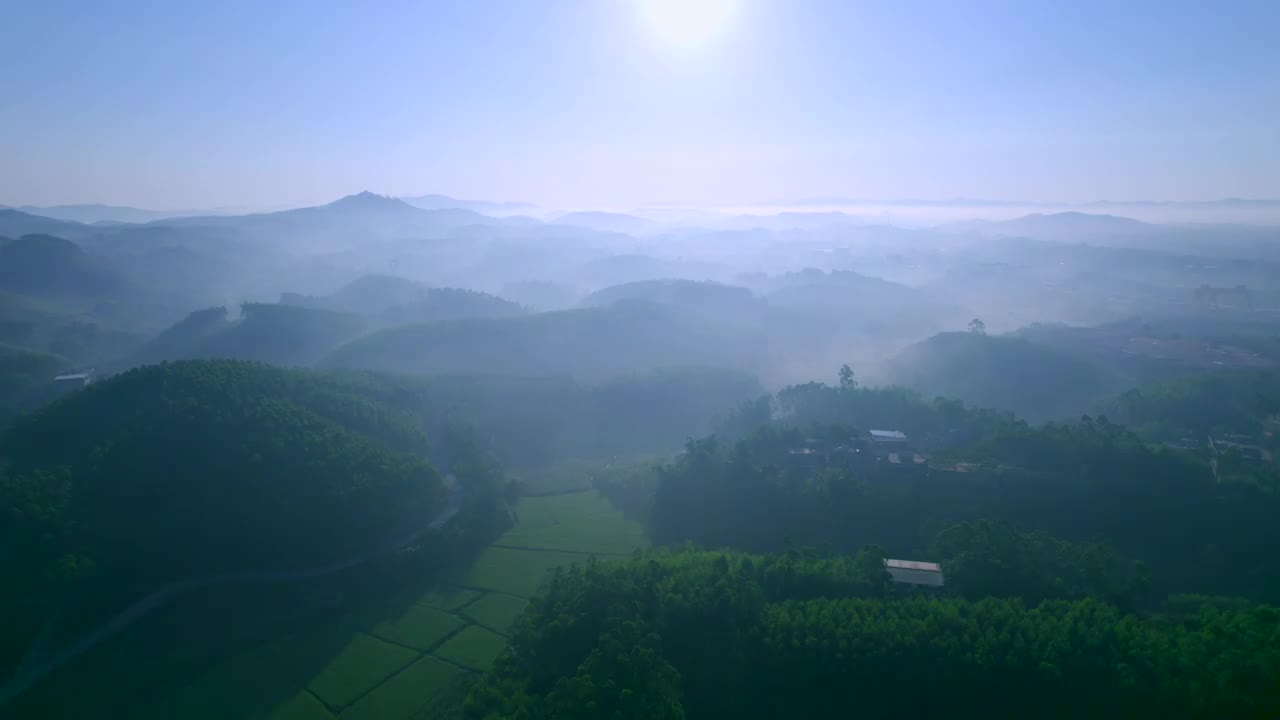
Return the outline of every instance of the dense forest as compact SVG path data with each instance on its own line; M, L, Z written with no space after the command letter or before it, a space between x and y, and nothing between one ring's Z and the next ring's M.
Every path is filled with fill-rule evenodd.
M670 544L690 540L708 547L732 546L757 551L779 550L791 543L849 550L876 543L899 555L928 552L937 533L950 522L990 520L1048 532L1071 542L1100 541L1149 566L1153 584L1161 591L1244 595L1280 602L1280 567L1268 549L1280 541L1273 519L1280 510L1280 496L1270 484L1220 481L1209 462L1198 454L1151 445L1103 417L1037 427L1010 418L943 401L927 403L907 393L849 387L807 386L785 390L777 399L787 412L734 442L712 436L690 442L682 454L656 470L656 482L641 474L633 480L653 488L650 526L656 540ZM928 462L893 463L867 439L871 416L888 420L890 429L904 429L916 448L910 453ZM738 412L767 419L769 407L751 403Z
M358 375L323 375L236 361L194 361L146 367L103 381L22 418L0 436L0 504L6 519L0 529L4 576L5 664L28 645L49 602L65 606L63 626L83 625L118 607L144 589L203 576L319 567L388 546L439 517L450 502L444 476L456 477L468 509L461 518L481 534L499 526L494 501L503 493L503 473L469 431L440 413L434 417L411 396L377 378Z
M1056 600L1033 605L1001 597L999 586L988 587L983 600L906 592L891 586L881 565L883 551L867 547L855 556L813 557L799 553L759 556L717 552L652 553L624 562L591 565L557 574L514 629L508 652L472 691L463 712L466 718L729 718L835 717L854 712L868 718L943 717L1022 718L1033 708L1035 717L1182 718L1264 718L1280 711L1280 651L1276 650L1280 617L1273 608L1219 609L1209 602L1187 603L1178 615L1134 616L1096 599Z
M1189 242L1177 252L1127 246L1098 219L1097 246L991 236L1010 226L1052 235L1082 218L1044 215L1022 223L911 230L857 226L840 214L778 214L710 230L667 227L642 217L584 214L582 227L360 194L327 205L280 212L89 225L0 210L0 307L0 573L0 699L21 718L102 713L125 718L187 716L151 702L172 689L230 719L829 716L859 708L866 716L1275 717L1279 602L1280 395L1270 249L1242 230L1229 258ZM912 591L885 576L884 558L939 564L939 588ZM340 570L276 586L204 587L208 578L282 578L313 568ZM1124 234L1158 227L1120 222Z
M996 337L977 332L953 332L939 334L904 350L893 358L889 374L895 382L933 396L953 398L975 405L1009 411L1032 422L1078 417L1093 401L1113 393L1123 386L1123 380L1106 369L1077 356L1037 344L1020 337Z
M764 337L743 330L693 317L668 306L641 301L622 301L605 307L568 310L521 317L460 319L404 326L376 332L337 348L320 362L324 366L419 374L466 373L521 375L568 375L580 380L596 381L662 367L698 365L754 371L761 367Z
M1099 404L1098 412L1154 440L1175 440L1189 435L1200 442L1211 434L1229 433L1262 436L1270 420L1280 412L1280 373L1269 369L1193 375L1128 390Z
M0 720L1129 720L1280 720L1280 2L919 3L761 0L437 0L395 3L20 2L0 10Z

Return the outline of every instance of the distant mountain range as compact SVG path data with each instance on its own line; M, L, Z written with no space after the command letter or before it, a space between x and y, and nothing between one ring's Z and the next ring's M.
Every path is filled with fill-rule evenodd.
M431 210L456 209L463 209L487 215L498 216L525 214L539 211L538 206L521 202L495 202L475 200L462 200L443 195L433 194L401 197L403 201L417 208Z
M1051 214L1034 213L1017 218L999 221L975 220L951 224L949 228L975 231L983 234L1024 236L1047 240L1087 240L1091 237L1147 234L1162 227L1130 218L1105 214L1091 214L1072 211Z
M208 215L227 215L235 213L235 209L210 209L154 210L131 207L100 204L70 204L44 207L28 205L12 208L29 214L61 220L87 224L98 223L124 223L139 224L177 217Z
M661 226L656 222L632 215L617 213L597 211L581 211L558 216L553 220L559 224L579 226L607 232L612 232L637 235L649 234L659 230Z
M14 209L0 209L0 235L15 237L31 234L47 234L60 235L66 231L81 232L84 226L78 223L59 220Z
M878 199L832 196L746 203L742 207L804 207L871 206L934 207L1011 207L1034 208L1095 208L1118 207L1174 207L1207 208L1215 207L1236 208L1280 207L1280 198L1226 198L1210 200L1177 201L1169 200L1142 200L1122 201L1102 200L1076 203L1064 202L983 199L979 198L927 199Z
M0 205L0 210L13 210L42 217L85 224L143 224L179 218L219 216L236 216L270 214L269 212L248 210L243 208L221 208L158 210L103 204L68 204L51 206L14 206ZM400 198L404 203L419 209L432 210L460 209L497 217L535 212L541 209L529 203L513 202L502 203L476 200L461 200L442 195L423 195ZM373 193L358 193L355 197Z

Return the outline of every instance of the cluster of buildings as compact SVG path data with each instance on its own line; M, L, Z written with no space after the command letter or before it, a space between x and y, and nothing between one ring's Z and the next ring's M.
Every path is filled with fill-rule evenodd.
M1206 445L1204 441L1191 437L1182 437L1176 440L1165 442L1165 446L1173 449L1193 451L1201 451L1207 448L1215 458L1229 452L1236 452L1242 459L1260 462L1269 462L1273 460L1272 454L1262 445L1256 436L1238 433L1222 433L1208 436Z
M1209 447L1213 454L1217 455L1232 451L1238 452L1243 459L1263 462L1272 460L1270 453L1258 443L1257 438L1248 435L1233 433L1209 437Z
M873 429L862 435L854 436L837 445L814 438L805 439L803 446L789 450L789 456L793 462L808 466L843 465L874 474L879 472L927 474L930 467L929 458L918 450L903 431ZM886 559L883 564L892 582L903 585L936 588L944 585L944 572L938 563L899 559ZM967 472L977 467L967 464L937 469L949 471Z
M815 438L806 439L803 445L789 450L789 458L792 463L807 467L844 466L865 473L891 472L898 476L909 474L924 476L931 470L939 471L968 472L976 469L975 465L962 463L954 466L933 466L928 456L920 451L905 433L899 430L885 430L873 429L862 435L856 435L838 443L834 443Z

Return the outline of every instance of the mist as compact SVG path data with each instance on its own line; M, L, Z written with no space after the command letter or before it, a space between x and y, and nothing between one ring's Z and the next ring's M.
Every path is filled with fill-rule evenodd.
M0 28L0 680L0 719L406 720L1151 719L1280 718L1280 352L1280 3L885 3L839 0L492 0L284 4L226 0L216 3L14 3Z

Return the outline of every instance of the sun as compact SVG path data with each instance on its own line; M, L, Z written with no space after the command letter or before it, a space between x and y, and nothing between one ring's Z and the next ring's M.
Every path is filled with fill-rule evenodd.
M662 42L677 47L692 48L702 45L718 32L731 19L739 0L636 0L642 15Z

